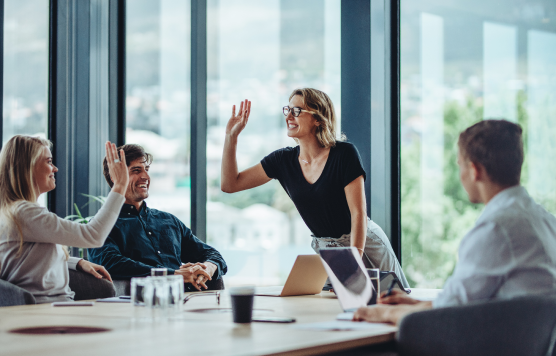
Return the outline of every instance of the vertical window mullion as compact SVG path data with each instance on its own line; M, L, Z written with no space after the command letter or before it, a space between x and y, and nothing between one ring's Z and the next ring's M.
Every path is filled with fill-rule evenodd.
M0 141L3 136L3 124L4 120L3 115L3 101L4 93L3 89L4 85L3 86L4 78L3 80L4 66L4 0L0 0L0 115L2 115L2 119L0 122ZM0 147L2 147L2 142L0 142Z
M207 32L207 4L205 0L191 1L191 142L191 227L194 234L202 241L206 241L206 208L207 194L206 167L207 121Z

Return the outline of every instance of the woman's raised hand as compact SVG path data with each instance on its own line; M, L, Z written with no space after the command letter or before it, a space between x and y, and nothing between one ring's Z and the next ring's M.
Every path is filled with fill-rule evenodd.
M241 102L238 114L236 115L236 107L234 104L232 110L232 115L227 125L226 130L226 135L230 135L233 137L237 137L247 124L250 113L251 106L251 102L246 99L245 101Z
M110 177L114 185L112 188L112 190L124 196L126 191L129 180L129 175L128 168L126 162L124 151L120 149L120 154L119 156L115 144L108 141L106 143L106 155L107 163L109 170Z

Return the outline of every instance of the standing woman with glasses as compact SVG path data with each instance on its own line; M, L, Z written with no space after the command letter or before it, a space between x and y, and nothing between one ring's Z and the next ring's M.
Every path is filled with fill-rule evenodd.
M276 178L290 197L313 235L312 247L318 253L319 249L327 247L353 246L357 248L367 268L378 268L384 271L394 271L404 286L409 287L406 279L387 237L381 228L367 217L364 184L366 176L358 151L354 145L337 138L335 129L336 119L333 103L326 93L315 89L305 88L294 90L290 96L289 106L283 108L287 126L287 134L297 142L299 146L282 148L271 153L258 164L243 171L238 171L236 156L238 136L247 124L250 113L251 102L247 100L241 103L237 117L235 104L232 110L232 116L227 124L222 163L221 189L225 192L232 193L260 186Z
M56 188L55 174L59 170L53 165L49 141L35 137L16 135L5 144L0 153L0 278L18 286L33 294L37 303L64 301L72 301L75 293L69 288L69 275L68 268L85 272L111 281L111 277L103 267L79 258L70 257L62 245L87 248L102 246L118 217L122 206L129 179L125 156L121 150L121 162L114 144L106 142L106 153L110 172L114 185L105 203L91 221L86 225L60 218L37 203L38 196Z

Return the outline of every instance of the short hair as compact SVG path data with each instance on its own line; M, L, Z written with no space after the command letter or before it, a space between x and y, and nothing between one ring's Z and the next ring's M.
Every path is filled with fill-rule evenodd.
M336 116L333 103L327 94L319 90L311 88L302 88L300 89L296 89L291 93L289 100L298 95L301 97L304 104L308 109L314 112L312 115L320 124L317 128L316 136L321 146L326 148L335 146L336 141L341 141L345 139L343 135L339 138L336 137Z
M504 120L484 120L473 125L460 133L458 144L461 155L472 162L480 164L484 167L489 177L493 182L503 186L511 186L520 184L521 170L524 158L522 135L522 129L520 125Z
M144 158L143 162L150 166L153 160L153 156L149 153L146 152L142 146L135 144L126 144L117 148L118 154L119 155L120 150L124 150L125 157L127 166L129 167L131 163L139 158ZM106 156L103 161L103 173L108 185L112 188L114 184L111 179L108 166Z

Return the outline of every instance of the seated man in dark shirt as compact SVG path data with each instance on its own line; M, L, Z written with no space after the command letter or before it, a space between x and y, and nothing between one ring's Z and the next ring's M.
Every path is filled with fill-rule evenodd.
M149 208L144 200L148 197L148 191L151 180L148 172L153 157L138 145L128 144L118 148L124 150L127 164L129 168L129 185L125 194L125 202L115 225L102 247L89 250L89 261L105 266L114 279L124 279L150 275L151 268L168 268L168 274L182 274L188 290L216 289L222 284L220 279L227 271L226 263L220 253L194 236L191 230L172 214ZM104 164L104 175L109 185L113 186L105 157Z

